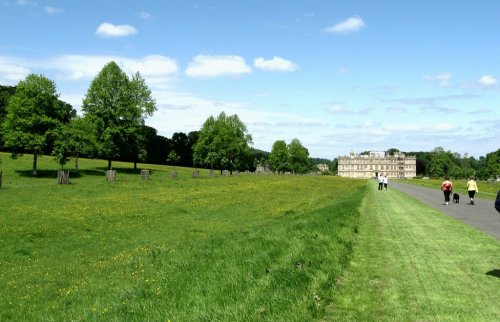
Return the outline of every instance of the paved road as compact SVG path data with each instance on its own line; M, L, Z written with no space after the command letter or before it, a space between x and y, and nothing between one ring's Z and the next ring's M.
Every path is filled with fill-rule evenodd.
M409 184L390 182L388 189L395 188L427 204L433 208L449 216L457 219L469 225L479 229L500 240L500 215L494 207L494 200L490 200L475 198L475 205L468 205L469 200L468 195L460 195L460 204L451 203L450 205L444 205L444 197L441 191L429 188Z

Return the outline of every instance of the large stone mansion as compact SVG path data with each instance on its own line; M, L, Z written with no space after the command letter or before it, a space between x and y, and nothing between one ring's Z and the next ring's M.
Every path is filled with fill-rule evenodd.
M338 175L342 177L359 178L371 178L378 177L378 175L383 175L389 178L412 178L416 176L416 156L407 156L403 153L394 153L394 155L388 155L384 152L370 152L369 155L364 155L356 154L352 150L348 156L340 156L338 159Z

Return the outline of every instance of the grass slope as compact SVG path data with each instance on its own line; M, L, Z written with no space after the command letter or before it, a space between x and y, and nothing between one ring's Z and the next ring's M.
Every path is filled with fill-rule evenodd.
M363 205L359 238L350 268L342 283L342 287L330 309L331 319L337 321L500 321L500 244L497 240L444 215L413 199L396 190L378 191L374 183L370 183L369 190Z
M200 178L191 178L192 169L178 168L179 176L177 180L170 178L171 167L143 165L151 170L151 180L144 182L128 163L113 162L118 174L116 182L106 183L104 173L105 160L80 160L80 176L71 176L71 185L56 185L56 165L49 156L39 159L39 177L32 179L30 169L32 156L26 155L15 161L3 154L4 185L0 193L0 321L48 320L143 321L308 321L324 317L333 297L335 281L339 280L350 259L359 221L359 210L367 182L331 177L282 176L242 176L208 178L208 171L203 170Z

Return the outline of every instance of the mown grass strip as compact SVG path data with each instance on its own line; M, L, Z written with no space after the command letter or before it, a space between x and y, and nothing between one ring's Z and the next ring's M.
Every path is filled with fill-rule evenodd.
M359 239L351 265L342 282L342 287L330 309L331 319L337 321L500 321L500 315L500 244L497 240L440 213L394 189L387 191L377 191L374 183L370 183L368 194L363 204Z

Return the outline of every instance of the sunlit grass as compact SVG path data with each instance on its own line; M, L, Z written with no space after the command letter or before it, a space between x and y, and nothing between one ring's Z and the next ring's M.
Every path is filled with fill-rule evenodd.
M142 180L131 164L114 162L113 166L117 171L117 181L110 183L105 180L105 160L80 160L80 175L70 174L70 185L56 185L58 167L49 156L39 159L39 177L31 177L31 156L27 155L12 161L7 154L0 154L3 160L4 182L0 197L0 320L89 320L254 321L301 321L321 318L332 299L335 286L350 258L359 222L358 207L362 199L366 181L327 177L246 175L209 178L207 170L202 169L200 178L191 178L192 169L175 167L179 175L177 179L170 178L171 166L138 165L151 170L150 181Z
M363 203L359 238L350 267L342 279L342 287L329 311L330 321L500 321L500 264L499 260L500 243L492 237L439 212L395 189L390 189L384 193L377 192L375 181L370 187Z

